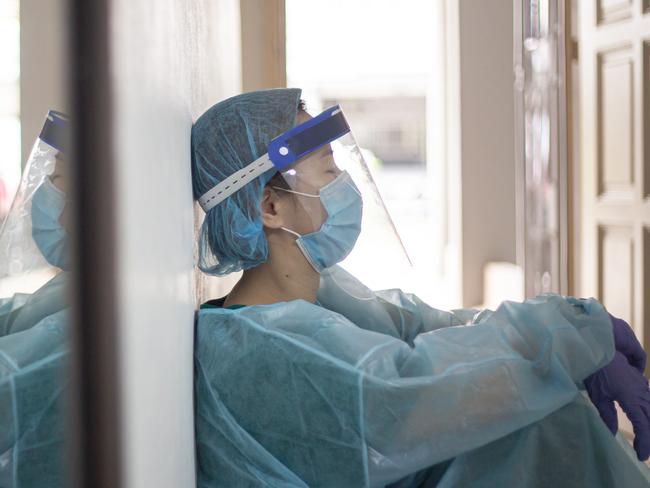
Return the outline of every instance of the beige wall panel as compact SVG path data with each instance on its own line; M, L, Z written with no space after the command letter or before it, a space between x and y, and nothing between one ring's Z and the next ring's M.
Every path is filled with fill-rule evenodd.
M645 227L643 230L643 244L641 260L642 265L640 271L642 272L643 294L641 295L643 302L641 305L643 323L635 324L635 329L642 328L641 332L637 331L637 336L641 339L646 350L650 347L650 334L644 332L650 329L650 227Z
M601 53L598 60L599 103L598 112L599 140L599 192L621 191L632 192L634 183L633 158L633 112L634 108L633 75L633 61L631 49L627 48Z
M650 334L645 334L645 331L650 330L650 227L645 227L642 232L643 234L641 266L643 289L641 309L642 311L642 322L640 320L638 325L634 324L635 329L641 328L641 330L635 330L638 336L642 341L646 350L650 347Z
M601 272L599 279L599 295L606 308L614 315L622 318L633 323L633 312L634 308L633 299L634 277L634 248L633 229L629 227L617 226L602 226L599 230L599 268Z
M513 3L508 1L486 2L482 0L464 0L458 3L459 20L460 78L460 140L461 216L462 266L462 301L465 307L483 303L483 274L486 264L492 261L516 262L515 164L514 141L513 50Z
M633 4L632 0L597 0L597 7L598 23L600 24L614 22L629 18L631 17L632 4Z
M69 113L70 109L67 97L67 67L66 49L68 26L67 2L63 0L20 0L20 94L21 144L21 161L25 163L33 145L35 138L40 132L48 110L53 109ZM5 47L0 45L0 50Z
M284 0L240 0L242 65L242 91L246 92L255 90L286 87L285 4Z
M643 182L644 186L643 191L643 198L650 198L650 40L644 42L643 47L642 61L643 67L642 95L644 104L643 111L643 139L642 143L643 161L642 160Z

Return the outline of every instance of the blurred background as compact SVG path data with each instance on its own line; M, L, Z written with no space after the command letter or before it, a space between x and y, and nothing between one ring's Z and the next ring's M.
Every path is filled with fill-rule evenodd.
M1 27L0 31L2 50L0 54L2 58L0 62L0 84L2 92L0 119L0 142L5 149L2 164L0 168L0 215L4 220L17 188L20 177L21 160L20 111L20 36L19 5L18 1L6 1L2 3L0 14Z
M205 299L225 295L238 277L207 278L195 270L195 235L203 214L192 201L189 159L190 125L208 106L243 91L286 86L300 87L312 115L333 104L341 104L414 265L408 277L397 273L379 242L373 260L382 276L441 309L469 306L496 308L502 300L519 300L545 292L597 297L615 314L630 322L647 349L650 337L650 227L650 0L401 0L83 0L0 0L0 220L7 216L47 112L52 108L71 114L73 134L68 173L73 267L67 293L73 312L68 365L60 380L70 387L65 431L72 441L64 464L80 486L192 486L194 478L192 420L192 347L194 310ZM0 275L1 298L37 291L54 274L48 267L42 275L11 273Z

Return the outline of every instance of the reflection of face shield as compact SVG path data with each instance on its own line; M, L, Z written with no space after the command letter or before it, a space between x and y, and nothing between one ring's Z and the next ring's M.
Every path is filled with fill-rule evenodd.
M228 178L204 194L198 201L206 212L245 185L267 171L275 169L281 177L275 176L269 184L277 192L290 194L296 203L294 214L289 216L291 224L282 228L296 236L296 243L314 269L319 272L328 272L327 268L339 263L361 280L373 286L379 261L395 266L409 267L408 258L342 111L338 105L274 138L268 146L268 153Z
M66 116L58 112L50 111L39 136L35 142L23 172L21 182L9 212L0 231L0 279L15 277L25 283L18 287L27 292L42 284L43 279L34 276L50 276L55 271L51 267L67 268L67 239L66 234L59 221L65 204L65 195L55 184L65 162L63 157L67 149L69 134L69 122Z

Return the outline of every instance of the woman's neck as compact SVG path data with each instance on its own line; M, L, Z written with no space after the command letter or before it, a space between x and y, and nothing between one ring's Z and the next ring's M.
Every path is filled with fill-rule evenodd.
M266 304L301 299L311 302L315 302L320 280L320 276L308 263L297 247L289 248L293 252L288 252L286 247L276 252L277 247L269 241L269 256L266 262L254 268L244 271L243 276L237 283L227 297L224 303L225 307L237 304L247 305Z

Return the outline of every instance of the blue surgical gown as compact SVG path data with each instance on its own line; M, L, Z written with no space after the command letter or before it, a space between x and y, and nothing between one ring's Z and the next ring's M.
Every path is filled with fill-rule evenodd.
M372 293L338 267L324 274L316 305L302 300L232 309L202 309L198 316L195 352L196 435L199 487L267 486L282 487L473 486L582 486L586 479L594 486L611 486L612 479L630 486L648 486L648 471L625 446L608 432L596 412L580 392L581 380L612 360L613 340L609 317L599 302L549 294L520 304L505 302L494 313L467 309L448 312L433 309L414 296L395 290Z
M60 273L33 294L17 294L10 298L0 299L0 487L21 488L53 488L65 486L64 473L64 421L67 380L65 373L69 356L68 324L69 320L65 286L66 282L65 273Z

